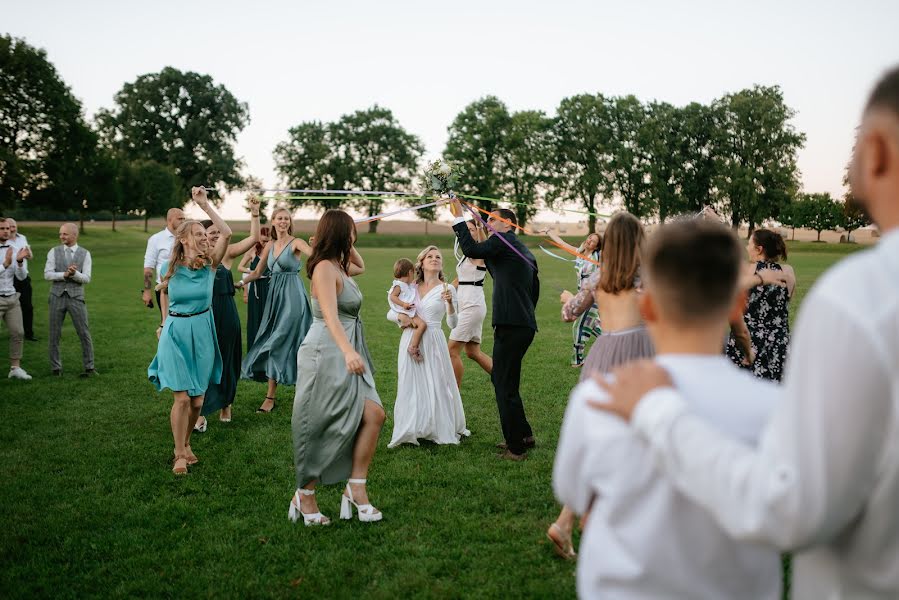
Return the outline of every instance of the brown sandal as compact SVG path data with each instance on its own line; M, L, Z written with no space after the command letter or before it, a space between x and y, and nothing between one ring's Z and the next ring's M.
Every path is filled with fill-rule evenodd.
M187 458L183 456L176 456L174 460L172 471L174 475L185 475L188 473ZM184 462L183 466L179 466L179 460Z

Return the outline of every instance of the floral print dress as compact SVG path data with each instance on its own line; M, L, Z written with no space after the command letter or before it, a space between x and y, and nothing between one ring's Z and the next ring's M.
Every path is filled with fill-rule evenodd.
M752 348L756 355L754 363L749 368L756 377L782 382L784 365L786 361L789 341L789 293L786 287L775 285L765 285L752 288L748 298L745 320L750 334ZM726 352L734 363L742 367L743 355L736 344L732 334L728 340ZM757 261L755 272L766 269L782 271L781 266L776 262Z

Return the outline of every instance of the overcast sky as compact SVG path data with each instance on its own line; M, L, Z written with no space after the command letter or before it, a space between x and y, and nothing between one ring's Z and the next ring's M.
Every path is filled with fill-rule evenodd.
M278 184L271 152L290 127L307 120L329 120L376 103L391 109L404 127L422 138L429 158L441 155L449 123L466 104L488 94L497 95L513 110L540 109L551 115L562 98L579 93L634 94L644 101L655 99L681 105L694 101L706 103L723 94L757 84L782 86L787 103L798 112L793 124L808 137L798 159L805 191L842 195L841 179L862 105L875 80L890 66L899 63L899 4L896 0L816 1L577 1L573 0L416 2L410 1L264 1L250 2L194 0L144 2L3 0L1 30L44 49L91 117L100 107L108 107L124 83L167 66L209 74L249 106L251 123L238 137L237 152L246 162L248 173L262 178L267 186ZM226 217L242 217L241 201L227 202Z

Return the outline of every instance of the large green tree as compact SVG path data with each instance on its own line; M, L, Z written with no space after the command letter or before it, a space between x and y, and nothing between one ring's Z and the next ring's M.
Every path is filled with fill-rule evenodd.
M836 229L841 226L843 205L833 199L829 193L814 193L810 194L803 194L798 202L798 213L802 220L801 227L817 231L817 241L820 242L821 232Z
M127 160L148 160L172 167L179 178L183 199L188 198L189 187L196 185L214 186L218 191L239 187L244 182L240 172L243 163L235 154L234 145L238 134L249 122L249 108L222 85L217 85L210 76L167 67L158 73L146 74L127 84L114 96L116 106L111 110L101 110L97 116L97 122L105 143Z
M344 189L402 192L410 191L424 148L419 139L401 126L390 110L376 106L345 115L330 127L331 133L330 139L334 147L333 171L335 183ZM384 196L368 195L352 202L353 207L372 217L381 212L385 201ZM376 233L379 221L370 221L369 232Z
M853 194L849 180L849 166L847 165L842 182L846 190L843 197L840 225L847 233L847 242L852 242L852 232L860 228L868 226L873 222L865 209L858 201Z
M777 218L781 208L795 196L799 186L799 171L797 165L797 152L804 145L805 135L796 131L790 121L796 112L786 105L780 87L755 87L722 97L714 103L717 131L713 152L717 163L716 168L715 185L722 208L730 215L732 226L736 229L742 223L748 223L750 234L759 223L768 218Z
M555 147L558 181L549 199L563 201L579 201L588 214L589 231L595 231L597 201L603 194L610 194L613 188L612 167L614 143L608 103L602 95L582 94L563 99L558 107L555 125Z
M716 139L716 122L712 108L706 105L694 102L676 110L672 117L675 121L673 126L676 131L675 139L678 144L670 149L676 157L677 170L674 175L674 180L679 192L679 205L676 210L669 210L666 215L681 212L698 213L703 207L714 204L714 183L716 172L716 161L713 153Z
M144 231L148 231L148 221L151 216L164 214L170 208L183 206L186 201L180 180L175 171L171 166L148 160L139 159L123 165L121 177L122 192L125 197L124 201L129 211L144 217Z
M96 145L96 139L85 123L81 111L81 105L61 79L43 50L32 47L23 40L4 35L0 39L0 208L7 210L12 208L39 205L67 210L81 205L85 181L86 166L90 161Z
M460 167L464 173L460 185L460 192L467 194L491 198L500 196L502 181L502 162L505 140L511 117L505 104L493 96L487 96L468 105L457 115L448 129L448 138L444 154L446 159ZM491 201L476 201L487 210L492 210L493 206Z
M520 225L524 226L538 211L538 196L554 181L553 166L554 157L553 120L540 111L520 111L511 115L503 140L499 163L500 173L500 188L504 196L515 202L513 207Z
M657 207L650 184L651 156L648 150L649 143L648 116L646 107L633 95L613 98L609 103L610 122L612 130L612 151L611 172L614 188L620 196L627 210L639 218L645 218L655 213Z
M290 129L287 140L278 144L274 151L276 169L286 187L294 189L333 189L335 181L335 155L330 126L318 121L303 122ZM290 202L293 208L312 205L320 209L334 208L339 207L342 203L325 200L312 200L294 196Z
M660 221L664 222L669 216L684 212L687 208L683 195L683 180L685 169L685 159L681 151L684 135L681 124L681 111L668 103L653 102L646 106L646 119L643 126L644 132L643 146L649 162L644 166L648 179L648 191L653 201L645 208L650 208L655 205Z

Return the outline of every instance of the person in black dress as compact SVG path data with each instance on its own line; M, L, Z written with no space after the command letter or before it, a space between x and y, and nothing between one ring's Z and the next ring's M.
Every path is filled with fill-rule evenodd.
M244 300L247 304L246 337L246 347L251 348L254 342L263 316L270 280L270 272L267 268L260 278L243 287L244 293ZM270 240L270 231L268 226L261 226L260 231L260 241L245 254L238 267L238 271L245 274L252 273L258 265L265 246Z

